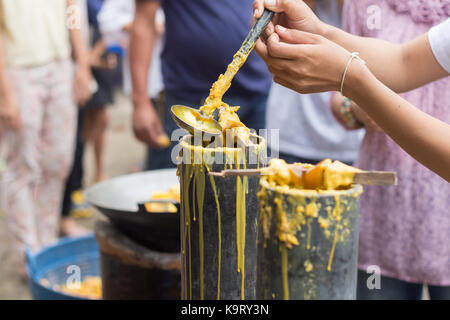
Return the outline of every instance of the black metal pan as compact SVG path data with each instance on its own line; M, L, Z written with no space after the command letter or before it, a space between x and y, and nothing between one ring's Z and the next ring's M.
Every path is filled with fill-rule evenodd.
M180 252L180 222L179 211L175 213L166 212L162 213L151 212L147 212L144 204L150 202L151 194L156 191L164 192L178 183L178 179L175 169L165 169L127 175L111 179L92 186L86 192L87 201L104 215L123 233L135 241L151 249L163 252ZM174 203L177 207L179 209L179 203ZM158 200L157 202L166 202Z

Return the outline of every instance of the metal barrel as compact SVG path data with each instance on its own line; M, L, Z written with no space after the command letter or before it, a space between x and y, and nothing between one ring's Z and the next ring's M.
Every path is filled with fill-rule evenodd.
M359 209L359 201L363 186L356 185L347 190L321 192L296 190L280 187L272 187L262 178L258 195L260 202L260 236L258 242L257 299L325 300L350 300L356 298Z
M223 178L208 176L209 171L219 172L227 168L256 168L264 165L266 160L265 141L261 138L256 148L206 148L192 145L192 136L185 136L180 142L180 157L184 159L178 165L181 188L181 215L182 289L181 298L186 300L217 299L228 299L232 300L256 298L256 264L259 206L256 194L258 189L259 179L250 177L233 177ZM194 164L188 162L195 159Z

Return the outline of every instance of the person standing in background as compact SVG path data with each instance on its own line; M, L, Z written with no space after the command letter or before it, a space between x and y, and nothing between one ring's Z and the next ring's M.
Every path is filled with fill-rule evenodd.
M117 55L109 52L106 43L101 34L97 17L103 6L105 0L87 0L88 8L88 15L92 38L92 48L90 52L90 61L93 75L98 85L97 90L90 99L83 107L84 116L83 133L83 140L87 143L92 143L94 150L96 171L94 177L94 182L97 183L106 179L104 168L104 159L105 133L109 122L106 107L114 103L114 96L115 82L117 73L118 59Z
M1 202L7 215L7 225L12 234L17 254L23 256L26 245L33 251L57 241L59 228L59 213L65 181L71 166L76 128L76 102L83 104L89 99L91 78L87 52L80 33L78 8L75 0L1 0L0 5L1 32L0 41L0 117L1 143L6 150L6 165L0 180L0 190ZM74 78L71 57L72 52L77 63ZM19 272L25 276L24 266ZM72 26L69 22L75 22Z
M88 216L92 214L92 210L87 203L82 192L83 165L84 147L84 141L82 136L82 132L84 116L84 110L79 105L78 110L74 157L73 158L71 170L66 182L61 208L60 231L60 235L75 237L82 236L90 232L89 230L80 225L74 220L73 216ZM79 9L80 21L80 30L86 48L90 48L90 37L89 22L87 6L87 0L77 0L77 4Z
M131 95L132 91L129 55L129 50L130 33L135 13L135 2L127 0L104 0L104 4L97 17L100 30L107 47L114 47L119 46L124 50L123 67L123 89L126 94ZM148 87L147 92L152 101L155 106L160 105L158 100L164 89L162 80L160 55L162 51L165 18L161 8L156 12L154 29L155 35L152 56L150 67L148 74Z
M170 116L170 106L177 104L199 107L208 95L211 86L224 71L248 34L252 18L252 0L211 1L207 0L188 1L168 0L152 1L136 0L136 14L132 29L130 48L130 61L133 89L132 97L134 106L133 125L134 132L137 138L150 146L147 169L157 169L174 167L171 156L171 150L166 143L172 132L178 128ZM238 113L242 121L249 127L257 130L265 127L265 117L267 98L271 83L271 78L262 60L252 53L234 79L230 89L224 97L224 101L232 105L241 107ZM148 73L154 42L154 29L156 12L161 5L165 16L165 42L161 58L163 79L165 93L163 126L148 95Z
M329 109L330 93L300 94L278 84L274 83L270 92L267 110L267 129L279 129L279 157L290 163L298 162L315 164L325 158L330 158L351 164L356 160L364 130L350 132L343 129L333 116ZM315 12L321 20L340 28L342 4L334 0L325 0L317 1L311 0L306 2ZM277 147L270 143L272 155Z
M367 128L359 157L356 162L357 167L367 170L378 170L397 171L398 187L394 188L367 186L361 201L358 290L358 299L421 299L423 284L427 284L431 299L450 299L450 259L449 234L450 228L448 216L450 205L450 184L416 161L403 150L388 136L356 105L340 94L335 94L332 103L333 113L346 128L353 129L362 123ZM450 0L439 1L355 0L347 0L344 9L344 26L345 30L356 35L377 38L396 43L403 43L425 33L432 27L450 16ZM437 81L415 90L403 93L402 97L432 116L449 123L450 78ZM380 266L381 276L381 290L369 290L365 284L369 275L364 271L371 265ZM379 14L371 17L370 12ZM340 112L344 107L348 112ZM378 16L380 21L372 20Z

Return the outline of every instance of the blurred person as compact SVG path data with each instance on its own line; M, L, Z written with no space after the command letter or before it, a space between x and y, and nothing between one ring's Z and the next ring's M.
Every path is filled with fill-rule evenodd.
M122 64L123 76L123 90L127 95L131 95L132 91L129 57L129 49L130 33L135 13L135 2L127 0L105 0L102 8L98 15L98 20L100 29L107 47L114 48L119 47L123 54ZM160 7L156 13L155 17L154 34L155 37L152 52L152 57L148 74L147 87L147 94L156 110L160 119L164 119L165 108L164 103L164 90L161 69L161 61L160 57L162 50L165 20L163 11ZM139 171L146 167L146 164L136 166L133 170Z
M103 6L104 0L87 0L89 22L92 32L92 48L90 52L90 61L92 69L92 73L98 85L97 91L93 95L89 101L83 106L84 110L83 140L87 143L92 143L94 148L95 162L95 169L94 182L100 182L106 179L104 167L104 157L105 133L109 122L106 107L114 103L114 91L118 62L118 58L116 54L109 52L106 44L101 34L97 17Z
M59 225L59 213L65 180L69 172L72 160L76 125L76 103L84 104L90 97L91 74L89 68L88 55L80 33L79 24L79 9L73 0L1 0L0 5L1 30L0 43L0 117L1 143L6 150L6 166L0 181L0 193L3 206L7 215L7 225L13 237L13 243L18 255L24 256L25 245L35 251L56 241L58 237ZM76 61L75 78L71 60L72 52ZM25 277L24 265L19 272Z
M94 182L99 182L105 179L103 153L104 155L104 137L108 122L106 107L114 102L113 95L115 84L115 77L117 73L117 56L107 51L107 47L100 33L97 18L103 4L103 0L86 0L80 2L84 3L83 10L85 23L82 28L88 30L87 43L91 48L89 54L89 60L93 76L97 84L97 88L90 99L79 109L75 155L72 169L66 184L62 208L61 232L65 235L72 236L80 236L86 234L88 230L75 223L71 217L86 218L92 216L92 209L85 199L83 191L83 157L86 143L92 143L94 148L95 164L96 171L94 175Z
M450 184L416 161L403 150L382 131L366 113L339 93L333 98L332 111L349 130L362 125L366 127L366 133L356 166L368 170L384 170L397 172L399 187L395 188L376 187L368 186L361 201L361 212L359 254L359 275L358 298L363 299L385 298L390 299L420 299L423 283L431 285L430 291L436 290L432 286L450 285L450 279L445 280L449 272L443 268L450 257L446 255L435 255L432 243L438 243L442 236L450 231L447 225L442 223L442 217L447 214L450 207ZM396 43L407 42L426 32L434 25L449 17L450 13L443 10L444 3L438 4L432 0L413 2L385 0L366 0L362 1L348 0L344 8L344 30L359 36L378 38ZM430 115L449 122L450 79L444 79L418 89L402 94L404 98ZM369 290L364 282L368 276L365 270L371 265L378 265L381 269L383 286L381 290ZM384 23L377 28L372 28L366 23L370 17L367 10L370 6L377 6ZM346 103L350 106L349 114L340 111ZM440 9L443 15L425 13ZM420 215L426 211L428 218L424 220Z
M61 236L73 236L71 237L83 236L91 231L82 226L75 221L71 214L75 213L77 217L81 214L85 216L92 214L92 210L87 203L82 192L83 163L84 149L84 142L82 136L83 121L84 115L83 108L79 106L78 110L75 147L71 171L66 181L61 209L60 232ZM87 4L87 0L77 0L77 4L79 8L80 20L80 30L86 48L90 48L90 37L89 22Z
M137 138L150 146L147 169L154 169L174 167L171 157L171 148L166 148L163 142L177 127L170 115L170 106L179 104L196 107L201 106L211 87L221 73L225 72L227 66L247 35L251 25L252 13L252 0L210 1L206 0L190 1L164 0L158 1L136 0L136 17L132 29L130 48L130 61L133 89L132 97L134 106L133 125L134 132ZM271 83L271 78L263 62L253 52L234 79L231 86L224 99L228 104L241 107L238 113L242 121L249 127L257 130L265 127L265 117L267 98ZM151 59L154 42L155 15L161 5L165 16L165 29L164 46L161 58L163 80L165 91L163 121L160 120L153 104L148 97L148 79L147 75Z
M351 165L357 158L362 137L364 134L363 130L352 132L346 131L335 119L329 109L330 93L301 94L275 83L274 82L270 92L267 109L267 129L279 129L279 157L290 163L298 162L315 164L325 158L330 158L342 161ZM334 0L327 0L317 1L311 0L306 2L324 22L339 27L341 23L341 14L342 4Z
M129 58L129 46L130 34L135 12L135 2L127 0L104 0L103 6L98 15L98 21L100 29L107 47L114 47L119 46L124 50L123 69L123 89L126 94L131 95L132 91ZM160 7L156 12L154 29L155 35L153 46L152 58L148 75L148 86L147 90L148 96L152 99L155 106L159 105L158 99L162 95L163 87L161 68L161 61L160 57L162 50L164 31L164 26L165 20L163 11Z
M256 49L266 62L275 76L274 80L299 92L319 92L331 90L339 90L352 99L387 133L410 154L444 178L447 182L423 168L411 168L411 161L406 154L395 163L388 163L389 168L395 167L402 172L404 164L410 171L410 176L405 173L397 188L385 193L369 212L361 210L360 269L366 263L381 270L381 288L368 288L369 281L368 276L358 279L358 298L363 299L421 299L423 283L428 284L428 291L431 299L450 299L449 259L450 253L448 243L450 220L448 213L450 178L448 168L450 157L448 145L449 120L445 107L450 68L450 33L449 2L401 2L357 1L347 3L358 16L370 11L358 6L366 4L375 5L381 17L396 18L388 21L400 23L396 32L392 31L389 35L381 33L391 24L381 23L377 29L380 37L401 37L409 32L419 32L408 36L410 40L399 45L383 40L352 35L320 21L302 1L281 0L273 1L265 0L266 7L277 12L279 20L269 25L262 40L258 42ZM361 30L373 30L364 18L353 18L349 21L358 22ZM367 157L390 157L385 154L386 146L378 145L378 149ZM419 110L404 98L413 99L424 94L418 101ZM265 1L255 0L256 18ZM424 91L409 91L422 86ZM367 63L357 58L357 51ZM393 92L405 92L402 97ZM391 203L392 207L386 208L385 202ZM444 19L444 22L429 28Z

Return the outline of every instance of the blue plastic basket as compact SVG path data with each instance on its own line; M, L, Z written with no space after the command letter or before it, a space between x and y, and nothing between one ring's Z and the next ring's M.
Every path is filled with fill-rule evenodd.
M55 285L60 286L66 283L68 279L72 274L67 267L75 265L79 267L81 279L82 280L87 276L100 276L100 258L98 246L94 234L79 238L64 238L54 245L45 248L33 255L29 250L26 250L27 266L27 270L29 278L29 286L33 299L38 300L86 300L79 297L68 295L53 289ZM49 287L42 285L40 281L45 278L49 283Z

